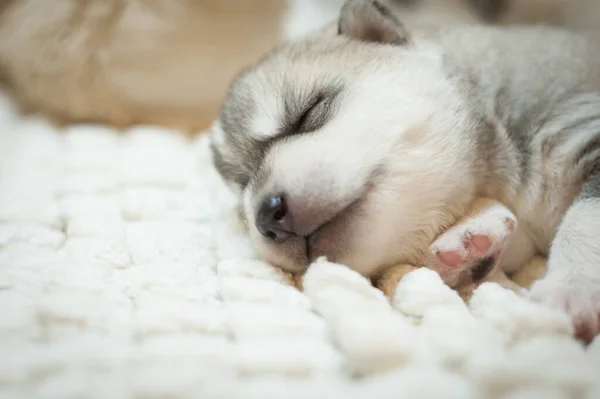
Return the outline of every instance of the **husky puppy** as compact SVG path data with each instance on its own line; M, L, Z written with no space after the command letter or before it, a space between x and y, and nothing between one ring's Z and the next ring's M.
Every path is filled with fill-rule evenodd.
M574 33L545 27L501 29L479 26L460 26L410 31L376 0L350 0L343 6L338 23L301 40L280 46L234 80L211 135L215 167L240 198L241 212L256 250L267 260L289 271L300 272L319 256L345 264L368 277L393 264L422 265L428 258L431 244L484 197L502 204L510 213L492 211L508 230L515 229L495 269L511 274L538 253L548 256L548 273L531 287L528 295L544 303L563 308L572 315L579 336L589 341L599 331L600 295L600 33ZM460 282L451 275L446 280L452 287Z

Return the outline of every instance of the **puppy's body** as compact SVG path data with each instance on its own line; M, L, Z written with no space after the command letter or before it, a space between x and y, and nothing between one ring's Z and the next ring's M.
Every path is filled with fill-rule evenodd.
M471 115L479 128L470 131L477 155L473 177L478 181L479 193L497 199L511 208L518 217L523 236L514 243L523 247L523 241L530 241L532 248L547 254L565 212L579 194L583 184L594 178L600 159L600 35L596 32L578 35L542 28L499 31L491 29L465 28L440 33L437 39L448 61L443 64L449 77L456 81L468 103ZM505 258L506 268L513 269L528 259L511 260L509 256ZM530 258L528 251L522 249L507 254L523 253Z
M268 260L290 270L301 270L320 255L345 264L369 276L392 264L422 264L432 240L463 216L476 198L487 197L505 204L520 222L499 267L508 273L517 270L539 252L549 255L549 273L532 287L534 297L566 308L590 335L597 332L600 307L600 160L600 33L594 32L576 34L547 28L517 28L506 30L478 27L461 27L407 31L380 4L364 0L351 0L344 8L339 24L297 43L281 47L244 74L233 85L213 134L215 165L241 196L250 235L260 253Z

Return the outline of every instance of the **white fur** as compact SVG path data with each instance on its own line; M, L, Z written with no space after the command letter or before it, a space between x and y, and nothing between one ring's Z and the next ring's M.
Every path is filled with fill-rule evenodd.
M597 262L600 257L600 244L598 240L598 232L600 232L600 201L596 199L591 199L578 202L568 211L563 220L561 227L551 248L547 275L532 286L531 291L531 296L551 306L556 306L567 309L573 314L576 325L584 324L594 331L598 330L600 302L600 266Z
M251 124L249 132L255 137L260 140L267 139L277 134L279 128L278 121L282 113L282 104L273 95L267 94L259 104L260 108L257 113Z
M493 240L498 241L507 235L507 231L506 220L509 220L516 225L517 221L516 218L512 212L499 204L495 204L488 208L483 214L475 216L466 220L460 224L461 229L456 231L455 234L444 234L444 240L436 240L436 244L435 249L440 251L457 249L457 244L461 242L464 238L464 233L467 232L472 235L479 234L490 236ZM452 228L448 232L454 232Z
M427 231L425 237L411 234L422 231L423 224L440 225L452 218L453 206L462 206L474 189L465 160L457 159L453 164L436 156L442 151L454 147L459 148L469 144L456 139L459 131L467 128L467 121L460 118L462 104L456 101L452 88L439 73L440 56L426 47L403 56L403 67L414 72L409 74L398 74L395 65L378 65L364 71L353 79L344 96L343 112L329 121L320 131L278 142L270 150L263 164L272 166L265 186L275 186L291 200L308 208L312 206L342 209L358 198L364 199L366 216L352 221L347 227L352 249L336 260L350 263L363 274L370 274L382 265L406 260L414 262L416 253L424 252L436 231ZM262 255L275 264L292 269L298 268L268 243L257 231L253 219L257 202L265 193L250 185L243 195L244 210L249 222L250 236ZM249 78L253 87L260 87L259 103L275 98L281 89L276 78L260 71L258 76ZM310 81L310 74L300 63L286 72L299 89ZM384 178L365 192L369 177L380 163L384 168ZM255 117L253 124L258 120L264 128L263 122L270 118L273 107L268 105L266 114ZM276 133L272 130L261 132L248 131L250 135L267 136ZM447 112L435 112L429 105L436 101ZM454 203L439 202L441 198L447 198L451 192ZM446 135L429 136L429 131L445 131ZM402 92L388 90L391 85L402 87ZM365 109L364 98L370 98L369 107ZM420 167L425 163L431 166L427 169ZM435 196L429 187L436 187ZM392 109L385 104L395 104Z

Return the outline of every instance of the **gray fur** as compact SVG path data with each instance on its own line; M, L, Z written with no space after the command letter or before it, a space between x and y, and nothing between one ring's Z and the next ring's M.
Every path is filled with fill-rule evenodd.
M500 18L503 12L507 9L508 5L512 0L467 0L470 7L485 21L491 22L496 21Z
M579 198L583 199L594 198L600 198L600 126L597 126L598 129L596 134L581 145L574 157L577 167L581 172L582 189ZM597 121L600 121L599 117Z
M391 11L377 0L348 0L341 9L341 14L338 23L338 34L343 35L367 42L383 43L397 45L404 45L408 40L408 35L402 24Z
M600 199L600 157L596 157L593 166L591 166L592 173L587 178L582 186L582 190L579 199L584 200L590 199L592 198L596 199Z
M295 90L295 86L290 85L288 90L282 90L279 94L280 100L284 105L285 111L278 121L278 130L276 134L264 139L257 139L256 132L250 132L250 118L256 111L261 106L252 95L253 88L244 84L243 73L232 83L229 94L235 101L224 101L220 114L220 122L225 135L229 151L234 154L226 160L218 147L213 144L212 148L215 167L226 179L234 182L242 187L246 186L249 181L267 173L262 171L264 156L272 145L293 135L309 133L324 126L335 112L343 92L343 82L337 80Z
M415 7L419 2L419 0L390 0L390 3L393 5L401 6L406 7Z
M465 67L464 59L466 55L457 42L452 48L458 58L454 62L463 65L460 89L470 98L475 119L484 120L483 115L491 116L498 121L511 145L512 151L499 151L503 139L489 137L501 133L494 129L483 129L476 133L484 135L478 139L483 164L495 163L494 169L501 172L503 164L510 165L516 160L519 165L518 173L521 186L527 186L531 172L535 174L540 170L539 162L549 159L574 139L589 135L590 129L600 129L600 48L597 37L594 41L585 41L580 37L563 32L544 28L514 29L510 31L493 30L489 28L481 32L494 32L493 36L505 36L507 40L495 49L487 52L492 59L507 58L500 66L474 78L472 72L481 66ZM552 37L570 47L570 58L586 61L567 63L565 54L554 52L550 56L539 52L534 56L539 58L533 63L557 72L561 67L563 73L550 72L551 76L543 76L549 73L543 70L533 71L527 82L523 81L522 64L530 56L527 52L536 50L516 43L532 35L531 44L543 47L534 40L539 40L538 34ZM585 179L584 174L585 164L578 161L596 150L596 138L580 141L580 150L573 153L569 163L564 165L565 173L578 173L580 185ZM559 184L566 193L573 193L579 190L575 181L565 181ZM512 43L513 49L504 48L504 43ZM453 40L453 35L447 35L443 41ZM523 94L523 84L527 84L527 93ZM473 81L471 86L464 85L465 81ZM466 36L461 35L456 42L463 40ZM449 70L449 74L457 74L456 70ZM477 36L478 27L472 33Z
M283 98L285 110L284 116L280 122L280 130L276 136L268 141L273 142L291 135L309 133L322 128L332 116L336 109L337 102L343 90L343 84L340 82L334 82L321 87L316 87L306 90L302 90L304 93L297 93L292 89L284 91Z

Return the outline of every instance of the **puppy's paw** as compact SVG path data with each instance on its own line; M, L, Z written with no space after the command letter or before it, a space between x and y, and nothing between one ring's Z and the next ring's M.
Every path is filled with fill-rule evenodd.
M571 316L574 325L576 337L584 342L588 343L592 341L596 335L600 334L600 281L595 281L592 279L561 277L550 274L540 280L536 281L531 287L528 294L529 298L537 302L551 307L563 309Z
M427 265L437 271L447 283L465 269L470 269L472 276L472 280L478 281L483 279L491 271L498 260L517 224L516 217L505 207L499 204L495 204L478 213L462 220L438 237L429 248L430 254Z

